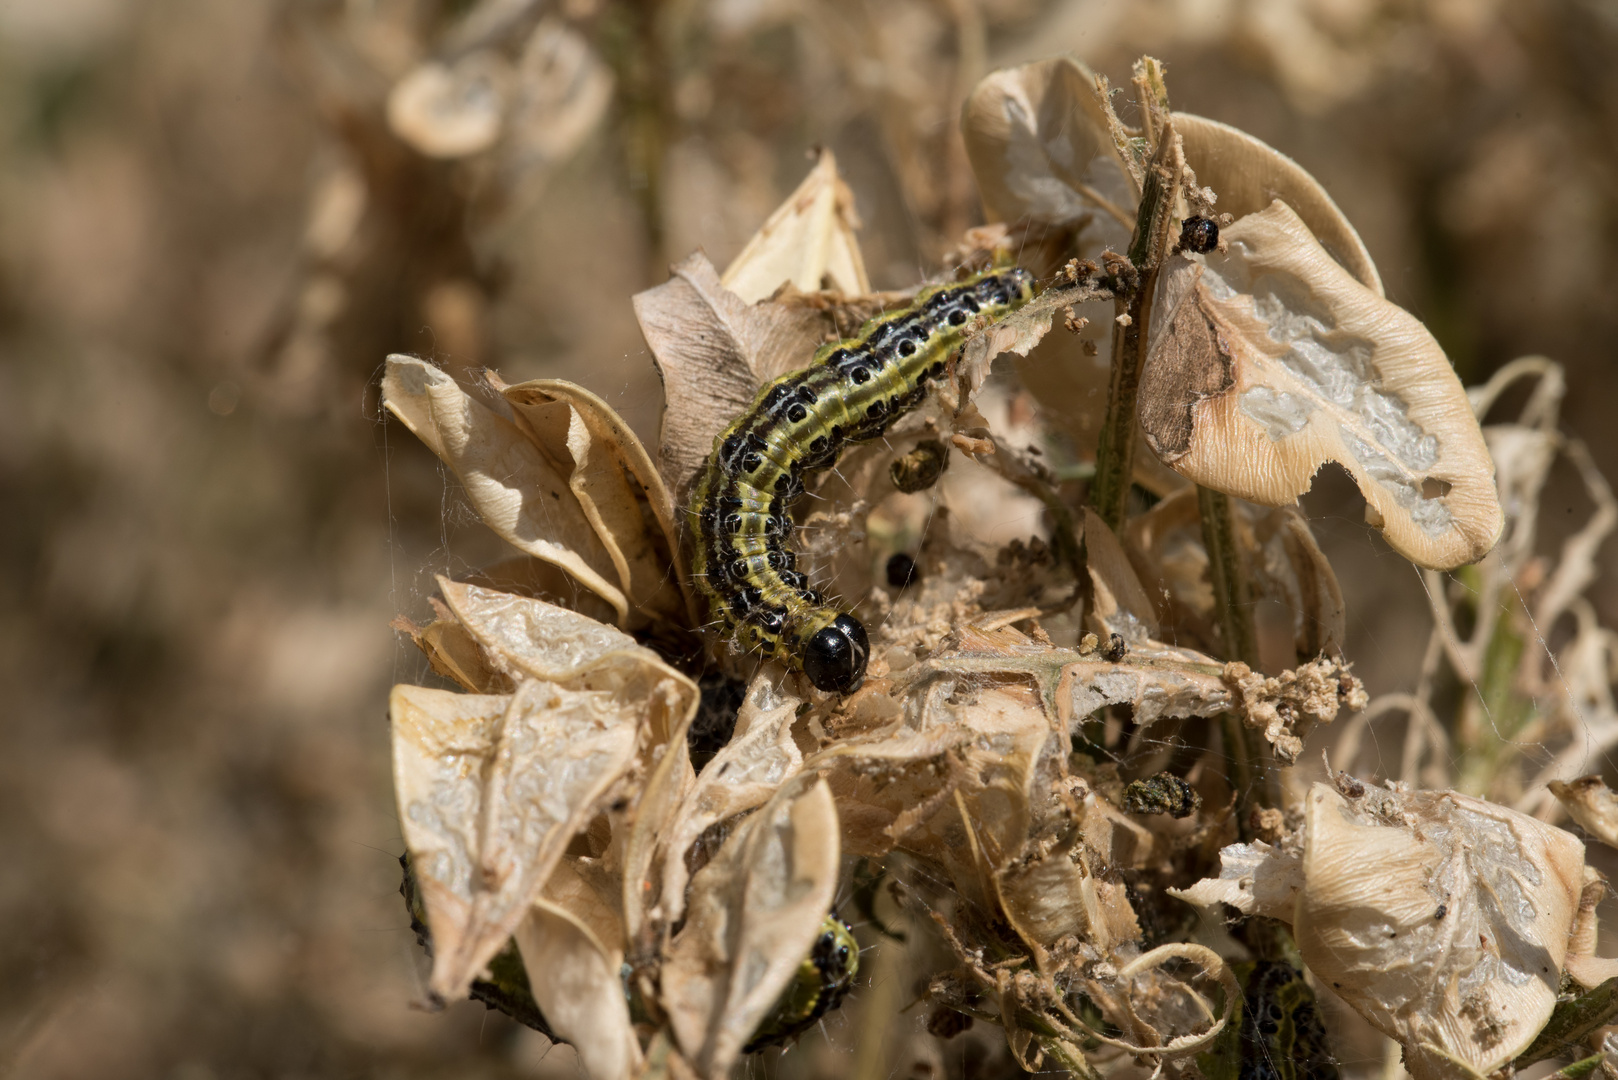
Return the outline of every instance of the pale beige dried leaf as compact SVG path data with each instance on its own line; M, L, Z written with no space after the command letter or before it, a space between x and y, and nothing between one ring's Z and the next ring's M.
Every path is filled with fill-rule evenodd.
M1262 841L1225 846L1220 852L1221 870L1218 878L1205 878L1184 889L1168 888L1170 894L1200 907L1211 908L1217 904L1225 904L1247 915L1255 915L1292 922L1298 897L1304 886L1302 858L1298 853L1277 849Z
M706 256L699 252L674 265L670 281L633 297L634 311L663 383L665 401L658 466L675 500L682 499L687 484L712 450L715 437L753 402L760 384L769 378L806 365L832 325L826 313L802 306L766 302L750 305L724 287Z
M802 699L778 687L779 673L767 670L755 676L738 711L730 740L706 765L672 817L664 825L661 918L675 924L684 914L685 889L689 874L686 853L701 834L711 826L764 804L787 782L801 771L804 758L791 733Z
M1380 297L1384 295L1381 276L1357 232L1322 185L1291 158L1241 130L1217 121L1185 113L1174 113L1174 129L1181 135L1186 161L1194 171L1199 184L1213 189L1217 197L1215 208L1238 219L1264 210L1276 199L1289 205L1330 255L1359 282Z
M509 694L516 686L509 674L492 667L481 646L460 621L453 618L437 619L425 626L419 626L402 616L394 620L394 627L407 633L426 656L433 670L475 694Z
M1275 649L1261 627L1261 654L1277 661L1275 668L1291 666L1323 654L1340 655L1346 633L1346 608L1335 573L1315 540L1306 518L1294 507L1269 508L1237 500L1233 504L1238 549L1244 552L1250 598L1283 604L1291 615L1291 640L1283 650ZM1127 551L1147 592L1154 600L1160 624L1173 630L1161 636L1213 653L1221 649L1195 488L1189 486L1166 497L1148 511L1132 518L1127 527Z
M710 1080L725 1077L748 1039L775 1004L808 952L835 897L839 852L837 814L825 781L806 776L780 790L770 803L744 821L715 856L692 880L686 925L668 948L661 981L663 1004L685 1056Z
M1618 847L1618 794L1608 787L1600 775L1590 775L1569 782L1551 781L1548 787L1576 823L1587 832L1609 846Z
M573 1045L590 1080L631 1080L644 1062L631 1020L620 973L623 960L622 949L605 944L584 922L562 907L539 898L514 932L537 1007L556 1034Z
M945 406L960 413L975 399L989 375L993 359L1004 353L1026 357L1050 330L1053 317L1070 303L1075 293L1059 288L1052 288L1016 312L971 334L951 362L953 376L938 390Z
M387 115L390 128L402 140L423 155L440 158L461 158L489 149L500 138L511 79L510 65L495 51L481 50L464 55L450 65L432 59L419 65L393 86L388 98Z
M501 592L540 599L576 612L598 622L610 624L616 621L616 611L597 595L579 584L577 580L553 564L531 556L519 554L482 567L455 579L462 583Z
M1086 507L1084 518L1084 536L1087 569L1091 579L1094 599L1086 617L1095 622L1095 631L1103 637L1116 633L1129 643L1140 645L1158 634L1156 610L1117 537L1093 509Z
M748 304L769 298L788 282L801 292L814 292L825 287L850 295L863 295L871 290L854 230L859 227L852 193L839 176L832 151L822 148L815 166L800 185L770 216L721 275L722 284Z
M1556 1001L1563 963L1583 887L1584 847L1570 834L1500 806L1448 791L1393 791L1367 786L1365 795L1350 801L1325 784L1314 784L1306 801L1304 884L1293 923L1298 945L1311 972L1376 1027L1405 1047L1405 1065L1414 1080L1431 1080L1491 1073L1523 1051L1545 1023Z
M618 582L618 570L569 485L569 478L516 425L467 395L448 374L418 359L397 354L389 356L383 384L383 404L455 472L483 521L498 535L523 552L561 568L612 606L621 625L630 619L629 602Z
M591 49L587 39L558 18L549 15L539 21L525 43L512 89L508 126L510 151L519 166L554 163L571 156L599 125L612 99L614 78L610 67Z
M425 902L435 950L430 989L441 1001L457 999L517 928L571 840L596 812L596 802L632 764L643 721L644 704L619 700L605 690L573 690L531 680L506 697L471 696L407 686L396 686L390 699L397 793L402 827Z
M1338 461L1353 475L1367 501L1369 515L1395 549L1423 567L1450 568L1481 558L1495 542L1503 523L1488 452L1464 391L1440 348L1420 322L1357 282L1325 252L1291 208L1279 202L1225 230L1230 251L1198 261L1180 255L1169 259L1154 309L1151 352L1143 369L1139 419L1160 459L1195 482L1265 505L1287 505L1308 489L1315 471L1327 461Z
M614 563L620 584L631 604L631 628L658 619L686 626L697 621L682 579L672 501L647 451L621 418L602 399L574 384L559 380L534 380L502 388L502 392L518 424L553 461L572 460L569 486Z
M1100 242L1124 251L1134 224L1138 188L1115 149L1108 113L1092 73L1075 59L1055 58L992 73L976 86L963 107L962 134L989 220L1014 221L1025 217L1047 224L1072 224L1087 214L1093 214Z

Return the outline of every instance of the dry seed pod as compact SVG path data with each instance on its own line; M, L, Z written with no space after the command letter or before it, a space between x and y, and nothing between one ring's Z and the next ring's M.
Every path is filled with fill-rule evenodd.
M1503 527L1492 462L1466 395L1440 347L1420 322L1364 286L1332 259L1293 210L1279 201L1225 230L1228 251L1199 261L1176 255L1167 262L1153 314L1152 347L1142 373L1139 415L1148 442L1161 460L1193 481L1267 506L1288 505L1310 487L1314 473L1327 461L1338 461L1353 475L1367 501L1367 515L1398 552L1422 566L1448 570L1486 555Z

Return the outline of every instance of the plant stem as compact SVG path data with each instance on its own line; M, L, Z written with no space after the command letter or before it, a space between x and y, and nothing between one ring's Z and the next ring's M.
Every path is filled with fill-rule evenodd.
M1137 400L1140 372L1147 354L1149 325L1157 275L1167 246L1179 180L1179 142L1170 122L1165 119L1157 149L1146 170L1129 257L1138 278L1131 289L1118 289L1115 309L1122 322L1114 331L1108 403L1097 452L1096 478L1091 490L1091 505L1114 532L1121 531L1133 472Z
M1246 575L1236 537L1229 496L1212 488L1198 486L1198 504L1203 542L1209 559L1209 575L1226 647L1226 659L1243 661L1254 670L1260 670L1258 650Z

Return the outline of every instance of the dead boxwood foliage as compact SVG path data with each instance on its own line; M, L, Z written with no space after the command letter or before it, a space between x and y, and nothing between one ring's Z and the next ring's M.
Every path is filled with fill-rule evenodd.
M1020 250L1047 280L1042 297L1002 323L977 328L935 392L878 440L811 480L799 523L805 565L872 628L865 686L841 698L707 636L686 575L684 490L721 430L763 384L906 295L870 293L856 236L857 218L829 152L723 273L696 253L633 303L666 389L660 446L644 448L599 397L560 381L465 386L427 362L394 355L382 383L386 407L440 456L513 557L441 588L430 624L400 623L459 692L399 686L392 697L397 796L434 951L431 991L439 999L463 994L514 939L537 1010L598 1080L653 1074L725 1077L771 1014L788 1006L829 911L881 895L893 927L931 946L926 995L952 1013L999 1023L1019 1064L1099 1076L1139 1065L1179 1073L1241 1045L1239 964L1303 963L1299 994L1334 993L1397 1042L1416 1078L1485 1074L1525 1053L1553 1018L1564 974L1586 986L1600 974L1583 846L1567 831L1443 786L1306 785L1293 774L1311 731L1367 704L1343 656L1343 593L1294 501L1326 460L1348 467L1392 546L1420 567L1452 569L1519 542L1526 512L1493 449L1512 436L1565 448L1543 408L1523 432L1489 434L1431 335L1383 297L1376 269L1336 205L1298 165L1241 132L1170 110L1160 66L1143 60L1134 79L1142 126L1123 125L1105 83L1069 60L992 74L967 100L965 142L993 224L962 237L960 263L976 267ZM490 153L511 114L499 69L473 54L451 66L425 64L394 87L388 116L426 153ZM1034 420L1013 421L989 369L1005 353L1027 370L1060 355L1076 336L1113 357L1105 415L1060 381L1043 387ZM698 679L739 689L729 737L697 770L686 737L704 701ZM1049 464L1038 433L1085 426L1103 431L1089 488L1071 486ZM1041 507L1041 534L1005 546L973 535L975 507L1011 496ZM961 454L944 487L896 491L892 465L921 443ZM1125 812L1129 783L1166 773L1184 788L1177 815ZM1218 218L1223 241L1205 256L1172 250L1175 223L1194 212ZM1194 915L1178 896L1248 916L1213 946L1193 938ZM1544 589L1569 613L1587 579L1550 576ZM913 572L893 585L873 568L908 545ZM1291 613L1261 635L1249 622L1256 597ZM1144 512L1122 512L1132 482L1161 497ZM1465 664L1468 645L1447 633L1434 648Z

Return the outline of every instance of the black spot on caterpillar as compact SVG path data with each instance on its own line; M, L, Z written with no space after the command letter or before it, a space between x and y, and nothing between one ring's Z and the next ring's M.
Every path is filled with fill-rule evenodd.
M723 431L695 481L688 507L694 534L692 576L714 619L745 647L786 659L822 691L848 693L862 685L870 643L862 623L827 603L798 570L790 546L790 504L803 492L805 474L833 465L844 446L880 437L892 422L924 400L928 383L945 373L946 360L980 319L998 320L1032 299L1034 280L1028 270L1013 268L982 273L960 282L922 290L911 306L873 318L852 338L821 347L810 365L763 386L750 409Z

